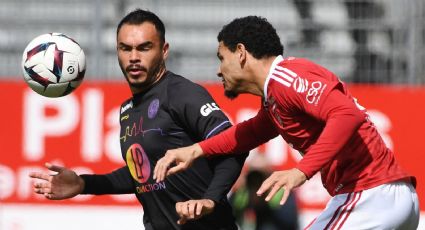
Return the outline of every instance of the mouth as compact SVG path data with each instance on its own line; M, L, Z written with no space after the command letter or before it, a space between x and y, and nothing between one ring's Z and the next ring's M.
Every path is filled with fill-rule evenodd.
M225 80L223 76L220 76L221 81L224 85L225 81Z
M224 87L228 86L227 85L226 83L227 83L225 79L223 78L222 77L221 81Z
M137 76L141 75L144 72L146 72L146 69L143 67L139 65L131 65L126 68L126 72L129 73L130 76Z

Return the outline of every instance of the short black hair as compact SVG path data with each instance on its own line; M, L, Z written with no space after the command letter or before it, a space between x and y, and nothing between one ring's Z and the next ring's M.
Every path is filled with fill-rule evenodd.
M126 15L119 23L117 27L117 37L121 28L124 24L137 25L139 25L145 22L149 22L153 24L155 27L158 33L160 38L161 44L165 44L165 27L163 23L159 17L155 14L149 11L140 9L136 9Z
M265 18L257 16L246 16L248 17L237 18L222 28L217 37L218 41L223 43L230 51L234 52L238 43L244 44L248 52L252 54L254 58L258 59L282 55L284 50L284 48L276 31L276 30Z

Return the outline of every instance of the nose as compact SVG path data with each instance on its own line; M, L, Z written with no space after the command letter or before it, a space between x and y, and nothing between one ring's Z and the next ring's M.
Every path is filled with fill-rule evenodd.
M140 58L137 50L136 49L132 49L130 53L130 62L133 63L140 62Z
M217 73L216 73L218 77L222 78L223 76L223 74L222 74L220 66L219 66L217 70Z

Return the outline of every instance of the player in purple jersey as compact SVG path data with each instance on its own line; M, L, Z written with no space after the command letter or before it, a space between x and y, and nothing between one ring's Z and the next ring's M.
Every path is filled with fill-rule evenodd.
M119 64L132 92L133 96L123 103L120 110L120 140L122 156L127 165L108 174L100 175L78 175L74 172L63 167L47 164L47 168L58 173L53 175L38 172L30 173L31 177L39 179L34 185L35 192L44 195L47 199L57 200L70 198L80 194L119 194L134 193L144 208L143 221L146 230L194 229L233 230L237 229L231 207L226 196L239 175L247 154L234 157L220 157L210 161L203 159L197 162L187 171L169 178L162 182L156 183L152 176L156 161L163 156L167 149L187 146L215 135L232 125L204 88L184 78L166 70L165 61L168 55L169 45L165 40L165 28L160 19L153 13L141 10L135 10L123 18L117 29L117 48ZM176 210L180 213L199 213L196 220L186 222L185 215L179 216ZM205 105L214 107L214 110L206 111L202 109Z

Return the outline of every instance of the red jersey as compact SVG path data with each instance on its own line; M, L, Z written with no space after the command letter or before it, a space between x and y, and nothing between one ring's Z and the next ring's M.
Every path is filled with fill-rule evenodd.
M286 59L279 55L273 62L264 86L263 106L255 117L234 126L221 134L201 142L200 145L206 155L221 154L232 152L245 152L279 135L292 147L300 152L303 156L297 166L309 179L320 170L323 185L332 196L338 194L363 190L393 181L410 178L415 185L415 178L407 174L396 162L393 152L388 149L367 114L365 109L351 96L346 87L332 72L320 66L305 59L291 57Z

